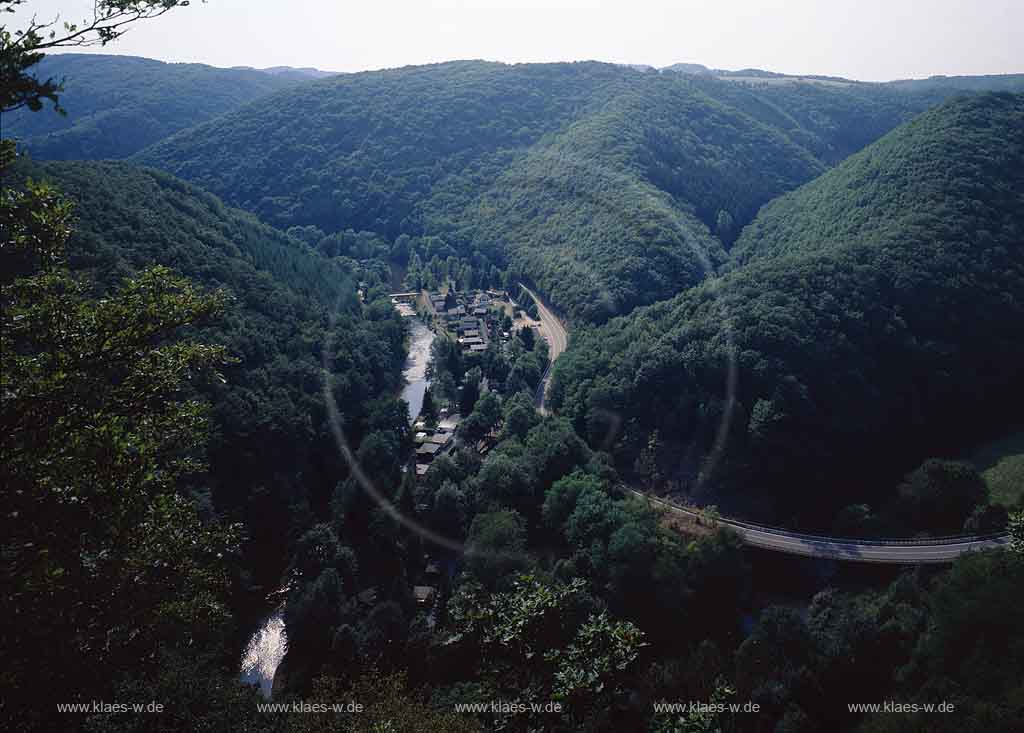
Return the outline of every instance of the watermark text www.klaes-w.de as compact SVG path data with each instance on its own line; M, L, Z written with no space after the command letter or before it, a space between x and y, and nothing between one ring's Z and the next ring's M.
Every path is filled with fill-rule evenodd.
M155 701L126 703L118 702L109 702L96 700L87 702L61 703L56 703L56 709L60 713L101 714L152 713L163 713L165 708L164 704Z
M503 715L530 713L562 713L564 709L562 703L557 701L539 702L530 702L499 700L485 702L463 703L454 703L454 709L456 713L494 714Z
M955 713L955 704L950 702L930 703L911 703L895 701L885 701L877 703L848 703L848 711L852 713Z
M749 701L742 703L738 702L734 703L692 701L688 702L670 702L662 701L653 703L654 713L689 714L758 713L760 709L759 703Z
M257 711L264 713L304 713L321 714L325 713L346 714L356 714L364 712L364 704L357 702L315 703L300 701L277 703L257 703Z

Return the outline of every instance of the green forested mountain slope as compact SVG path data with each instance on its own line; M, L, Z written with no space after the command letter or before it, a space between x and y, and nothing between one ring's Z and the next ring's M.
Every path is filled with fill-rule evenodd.
M66 80L66 90L60 97L66 116L22 110L4 114L3 135L17 140L38 159L88 159L123 158L173 133L201 122L264 95L308 80L294 75L278 75L250 69L222 69L199 64L170 64L145 58L90 54L57 54L48 56L32 70L36 78Z
M507 65L466 61L335 77L281 92L174 136L139 153L136 159L197 183L278 227L315 226L328 235L344 230L368 231L391 242L400 236L435 237L459 257L482 254L536 283L569 317L594 323L670 296L704 278L719 263L741 229L766 202L802 184L943 97L941 93L915 94L878 85L801 83L758 86L684 74L647 72L601 63Z
M504 250L506 256L529 275L551 299L573 316L596 322L641 304L666 298L712 273L742 222L751 219L762 204L822 172L823 166L807 152L771 128L708 97L682 79L643 73L633 80L630 88L574 122L566 131L539 143L516 161L480 199L479 208L470 212L475 240Z
M690 81L709 95L744 112L757 119L782 131L824 163L833 165L877 139L901 123L958 92L950 87L913 93L891 89L884 85L853 82L841 82L829 84L803 81L783 84L753 84L695 75Z
M646 73L601 63L506 65L480 62L453 63L344 76L283 92L177 135L140 153L138 159L194 181L277 226L315 225L328 234L344 229L371 231L385 237L439 235L464 256L478 250L514 266L549 292L555 303L572 316L596 320L672 294L697 280L724 255L720 239L728 243L765 202L822 172L825 159L793 138L788 116L752 116L682 75ZM888 115L888 128L902 121L902 108ZM854 105L843 113L854 117L862 108Z
M936 75L925 79L914 79L896 80L886 84L901 90L924 91L954 89L966 91L1000 91L1019 92L1024 91L1024 74L999 74L995 75L955 76Z
M578 112L602 96L602 88L624 82L626 71L604 64L506 65L481 62L453 62L431 66L345 75L288 90L180 134L139 154L139 161L166 169L194 182L278 226L313 224L330 233L346 228L374 231L392 237L416 227L416 205L450 177L474 171L476 186L490 182L508 162L508 154L533 144L545 134L561 129Z
M109 162L52 162L20 166L18 174L51 181L76 203L75 232L68 247L71 267L95 275L101 289L108 289L126 275L153 264L164 265L208 288L224 288L234 299L227 313L199 335L208 342L225 345L238 362L224 371L226 383L204 388L213 408L214 432L209 449L211 498L218 509L245 520L261 559L253 562L275 583L288 541L288 516L306 517L310 506L324 505L346 468L329 430L324 406L322 368L333 365L336 401L354 448L371 427L383 428L372 401L399 388L404 357L404 328L388 302L361 308L349 273L299 242L257 221L251 214L224 206L217 198L167 174ZM404 431L405 412L394 410Z
M947 228L946 235L970 233L959 221L975 221L985 225L975 236L999 232L1019 221L1022 212L1014 209L1011 183L1018 174L1012 169L1015 135L1006 136L1015 122L1021 122L1018 96L989 96L984 103L947 104L940 114L924 115L846 160L840 168L773 202L743 232L731 253L731 268L758 258L803 255L843 248L855 241L881 244L898 232L910 238L917 228L941 221ZM1007 151L998 152L1005 139Z
M335 261L326 259L293 238L258 221L252 214L225 206L217 197L163 172L114 162L23 162L23 169L30 175L56 181L62 191L74 199L79 223L69 254L74 270L90 270L101 286L108 287L139 268L151 263L165 264L208 287L226 286L245 294L247 280L260 279L270 283L275 292L309 313L326 306L353 309L355 290L348 273ZM272 308L255 298L246 307Z
M679 479L684 488L734 487L740 491L739 504L747 508L760 502L778 519L867 498L924 457L956 451L966 440L1019 418L1022 399L1019 380L1024 358L1024 96L991 94L952 101L924 114L811 183L766 207L739 240L735 268L719 279L599 329L581 332L556 368L552 399L594 443L614 446L627 467L658 429L660 475ZM728 425L721 460L709 476L703 462L721 425ZM729 410L729 354L736 355L736 404Z

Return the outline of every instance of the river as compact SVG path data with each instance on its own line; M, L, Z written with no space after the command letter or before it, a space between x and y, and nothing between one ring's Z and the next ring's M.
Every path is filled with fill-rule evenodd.
M249 642L243 655L240 678L243 682L250 685L259 686L262 695L269 699L271 695L275 673L287 650L287 640L284 621L284 603L264 619Z
M287 638L284 622L284 607L283 603L263 620L251 638L244 653L241 666L240 677L244 683L259 687L265 698L270 698L276 671L287 650ZM425 392L430 382L425 377L435 334L417 318L409 317L411 323L409 350L403 375L406 384L400 397L408 403L410 423L414 421L422 407Z
M408 318L411 322L409 350L406 365L403 374L406 384L401 393L401 398L408 403L409 416L410 422L414 422L422 407L424 396L429 383L426 377L427 366L430 358L430 351L435 335L430 329L417 318Z

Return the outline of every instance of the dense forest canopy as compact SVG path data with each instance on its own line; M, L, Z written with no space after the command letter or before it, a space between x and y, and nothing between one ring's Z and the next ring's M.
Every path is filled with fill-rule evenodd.
M4 114L4 135L19 141L23 148L39 159L94 159L123 158L178 131L200 123L265 95L309 79L295 74L275 74L249 69L224 69L198 64L171 64L149 59L123 56L66 53L48 56L31 70L35 78L63 80L67 91L60 96L60 103L67 114L39 114L23 109Z
M712 77L691 77L691 82L712 96L785 133L825 164L834 165L928 107L958 93L955 87L938 87L916 93L897 91L883 85L852 82L822 83L803 81L780 84L763 84L733 81Z
M507 65L481 62L452 63L342 76L276 94L175 136L138 154L137 159L195 182L279 227L316 226L327 235L343 230L370 231L390 242L402 235L437 237L462 258L479 252L536 282L569 317L596 321L669 296L700 281L721 261L723 253L763 203L805 182L942 97L897 92L876 86L832 87L805 84L761 89L676 74L653 74L601 63Z
M356 281L338 259L328 260L296 240L261 223L247 213L227 207L215 197L161 172L115 163L51 163L19 166L16 174L52 182L75 201L75 232L69 242L70 269L90 276L96 295L101 295L149 264L162 264L210 290L221 289L231 297L224 316L198 333L201 337L224 345L237 363L224 368L225 383L205 386L204 395L213 403L213 429L210 444L209 499L217 510L245 520L252 534L250 568L260 569L259 583L276 583L289 537L280 530L280 519L295 515L299 531L311 506L325 506L346 467L331 435L324 406L322 369L328 357L335 366L335 394L354 448L370 429L372 401L397 389L404 357L404 328L388 304L364 311L355 297Z
M998 91L1019 92L1024 91L1024 74L1002 74L1000 75L952 76L940 75L932 76L925 79L907 79L888 82L890 86L903 90L919 91L940 89L954 89L966 91Z
M572 317L595 321L668 296L709 276L724 257L724 249L743 222L753 217L760 205L822 172L824 166L786 137L713 100L676 78L638 74L631 87L592 113L575 121L566 131L536 145L506 170L471 212L473 242L492 243Z
M623 82L626 72L606 64L563 64L508 67L502 64L466 61L423 67L345 75L288 90L169 139L142 153L138 160L164 168L257 213L266 222L280 226L315 224L328 233L345 228L376 231L392 238L403 232L419 234L410 218L419 199L428 198L447 177L480 167L479 176L494 176L503 163L500 156L529 147L547 133L557 131L583 109L604 99L603 89ZM261 150L259 167L246 153Z
M802 183L953 92L955 85L926 87L921 93L876 84L822 83L751 84L720 76L648 72L599 63L506 65L471 61L340 76L309 84L299 75L152 62L144 59L71 55L47 58L40 73L83 79L63 101L72 115L39 121L24 110L12 116L12 131L37 158L125 157L154 142L138 159L196 183L278 227L315 227L325 238L351 232L376 237L400 261L410 254L398 237L431 238L442 259L455 255L485 271L496 264L536 283L568 317L596 322L673 295L707 277L759 206ZM132 84L116 83L130 73Z
M552 402L597 444L608 445L609 414L624 428L614 437L628 465L655 429L665 442L665 470L692 491L715 483L741 491L743 507L761 505L776 519L838 505L894 484L900 472L929 455L954 454L973 438L997 432L1019 418L1020 396L1013 386L1024 366L1022 225L1024 101L1020 95L992 94L952 101L917 118L814 181L766 206L735 244L725 276L600 329L581 332L557 367ZM722 421L730 425L724 456L709 484L700 476L702 462ZM728 390L730 362L739 372L735 395Z
M940 78L887 85L680 64L667 70L596 63L506 65L472 60L324 78L314 70L227 70L108 56L49 56L27 77L42 50L78 42L0 31L4 110L57 101L49 76L67 76L66 116L5 112L3 133L21 140L0 142L0 337L2 341L0 577L6 622L0 636L0 727L22 731L602 731L1017 731L1024 716L1024 517L1008 451L1019 445L1024 356L1024 95L1003 92L954 98L955 90L1018 88L1017 77ZM1008 544L962 556L949 567L847 573L831 561L766 558L718 520L720 511L863 537L1010 532ZM89 44L116 40L120 19L158 18L181 0L97 0ZM279 635L267 692L287 710L269 711L238 671L243 646L269 629ZM413 425L399 392L411 335L432 330L422 411ZM548 314L519 282L537 288L571 324L571 339L542 402L552 353L533 320ZM849 702L892 700L953 704L955 715L873 714L850 710ZM633 491L676 494L703 506L690 522ZM387 294L395 284L420 293L403 319ZM160 703L162 713L110 713L105 703ZM461 299L473 310L469 324L433 312ZM986 474L957 459L984 438ZM307 705L359 704L359 711L316 713Z

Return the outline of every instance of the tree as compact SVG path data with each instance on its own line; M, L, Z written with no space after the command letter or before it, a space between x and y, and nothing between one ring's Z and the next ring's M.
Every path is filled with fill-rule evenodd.
M510 591L487 596L468 584L451 603L452 632L444 645L461 649L475 661L474 677L508 700L562 700L567 730L603 729L608 726L587 726L587 719L601 718L619 697L644 644L644 634L630 622L616 620L595 610L585 591L585 583L578 578L565 585L548 585L531 576L520 576ZM528 720L533 728L552 729L549 713L544 720L538 717ZM528 711L520 717L533 717Z
M289 594L289 599L285 607L285 620L290 650L293 657L320 653L328 646L341 619L340 612L346 597L344 584L337 570L332 567L323 570L310 582L296 584Z
M480 388L482 377L482 373L479 367L475 367L467 372L464 378L460 395L459 410L462 415L468 415L472 412L475 405L480 396Z
M602 495L607 493L603 484L597 477L589 475L577 470L555 482L546 492L542 510L544 524L560 533L566 522L573 513L581 496L589 493L597 495Z
M294 582L307 583L316 579L324 570L333 569L340 571L340 577L345 586L351 591L355 586L358 575L358 564L354 554L350 548L342 546L329 524L318 524L303 534L296 544L290 568L290 576Z
M987 501L987 488L984 480L972 466L962 462L930 459L908 475L899 489L898 512L913 529L942 533L953 533L961 530L965 521L975 507Z
M511 438L524 439L530 430L539 423L540 419L537 413L531 397L525 392L517 392L510 398L506 400L504 412L503 427L500 440L506 440Z
M643 632L632 623L612 620L606 611L590 616L578 629L572 642L564 649L555 649L545 655L548 660L556 663L553 691L555 698L569 701L576 708L596 707L597 699L622 692L619 688L626 679L624 673L638 657L641 648L647 646L643 639Z
M421 408L420 415L425 420L428 425L435 423L437 419L437 409L433 397L433 393L432 389L428 387L425 391Z
M670 717L663 714L656 714L653 722L652 733L720 733L725 729L732 729L722 724L730 700L735 694L735 689L728 684L724 678L718 677L715 682L708 704L697 706L688 710L684 715Z
M4 393L0 406L0 483L4 488L2 589L7 618L2 652L8 666L4 684L16 699L88 696L126 664L143 672L161 648L184 648L217 638L228 618L226 561L237 549L237 529L202 521L187 491L203 468L202 455L207 433L208 409L191 391L229 361L223 348L181 337L181 331L217 317L228 300L223 293L207 294L163 267L150 267L99 300L88 297L89 282L71 276L64 264L64 246L70 233L71 206L51 186L29 182L23 190L4 187L1 213L3 272L28 272L3 284L0 356Z
M720 210L717 216L715 228L716 235L726 244L731 244L733 240L734 226L734 220L732 216L728 211Z
M460 425L460 431L468 442L475 442L484 438L499 423L501 416L501 405L500 400L494 392L486 392L476 403L474 410Z
M662 478L658 463L658 458L661 447L658 430L653 430L650 435L647 444L641 452L635 464L634 469L647 480L649 488L653 490L659 486Z
M957 725L948 729L1017 730L1020 719L1020 702L1016 697L1021 687L1020 670L1024 664L1024 559L1012 552L990 550L965 554L956 560L949 572L937 579L927 598L928 622L914 647L911 660L901 671L901 698L911 699L930 690L944 690L956 704ZM922 720L919 726L904 726L904 730L927 730L932 724Z
M502 450L496 450L487 457L471 484L475 485L479 510L485 510L507 508L514 509L532 520L537 508L536 484L528 462L508 455Z
M439 710L411 688L404 674L396 673L387 675L374 671L360 675L347 686L332 677L324 677L315 681L309 701L325 706L359 704L358 712L345 715L344 730L354 733L380 733L384 731L416 731L420 733L474 733L481 730L477 722L463 714ZM286 730L295 733L334 733L339 730L337 716L329 715L292 715L286 722Z
M410 256L405 281L406 286L413 290L418 291L422 289L424 285L423 278L423 267L422 262L415 249Z
M467 518L467 502L464 492L456 485L450 482L445 482L435 495L431 521L432 528L440 535L453 541L458 541L464 536Z
M536 340L536 335L533 328L529 327L523 327L518 332L518 336L526 350L531 351L534 349Z
M530 565L526 550L526 528L524 520L518 512L506 510L477 514L473 520L468 534L466 568L487 589L492 590L506 586L505 580L512 574L522 572Z
M558 417L546 419L530 430L524 443L528 453L532 456L541 489L545 489L558 479L572 471L575 467L586 465L592 457L591 451L573 429L567 419Z
M158 17L176 7L189 5L189 0L99 0L94 4L92 17L78 23L60 22L60 17L48 22L38 22L34 16L26 28L12 31L5 26L0 26L0 111L8 112L25 107L33 111L39 111L46 100L52 101L55 109L60 110L58 98L64 83L53 79L42 81L30 75L29 70L44 58L46 52L57 48L103 46L117 39L128 30L127 26L137 21ZM26 4L27 0L0 0L0 13L14 13L17 7Z
M442 371L434 376L430 388L437 398L441 399L444 403L450 407L455 405L459 395L459 392L452 372L448 371Z
M1024 509L1011 514L1007 525L1011 538L1011 549L1019 555L1024 556Z
M1008 515L1007 508L999 504L978 504L965 522L962 531L967 534L981 535L1003 531L1007 527Z
M817 652L813 637L800 615L792 609L776 606L771 606L764 610L750 634L736 652L737 687L741 698L757 702L760 706L760 714L769 719L781 717L788 706L804 702L801 696L812 695L812 702L820 698L820 689L816 680Z
M707 505L700 508L698 522L712 528L716 528L721 517L720 513L716 505Z

